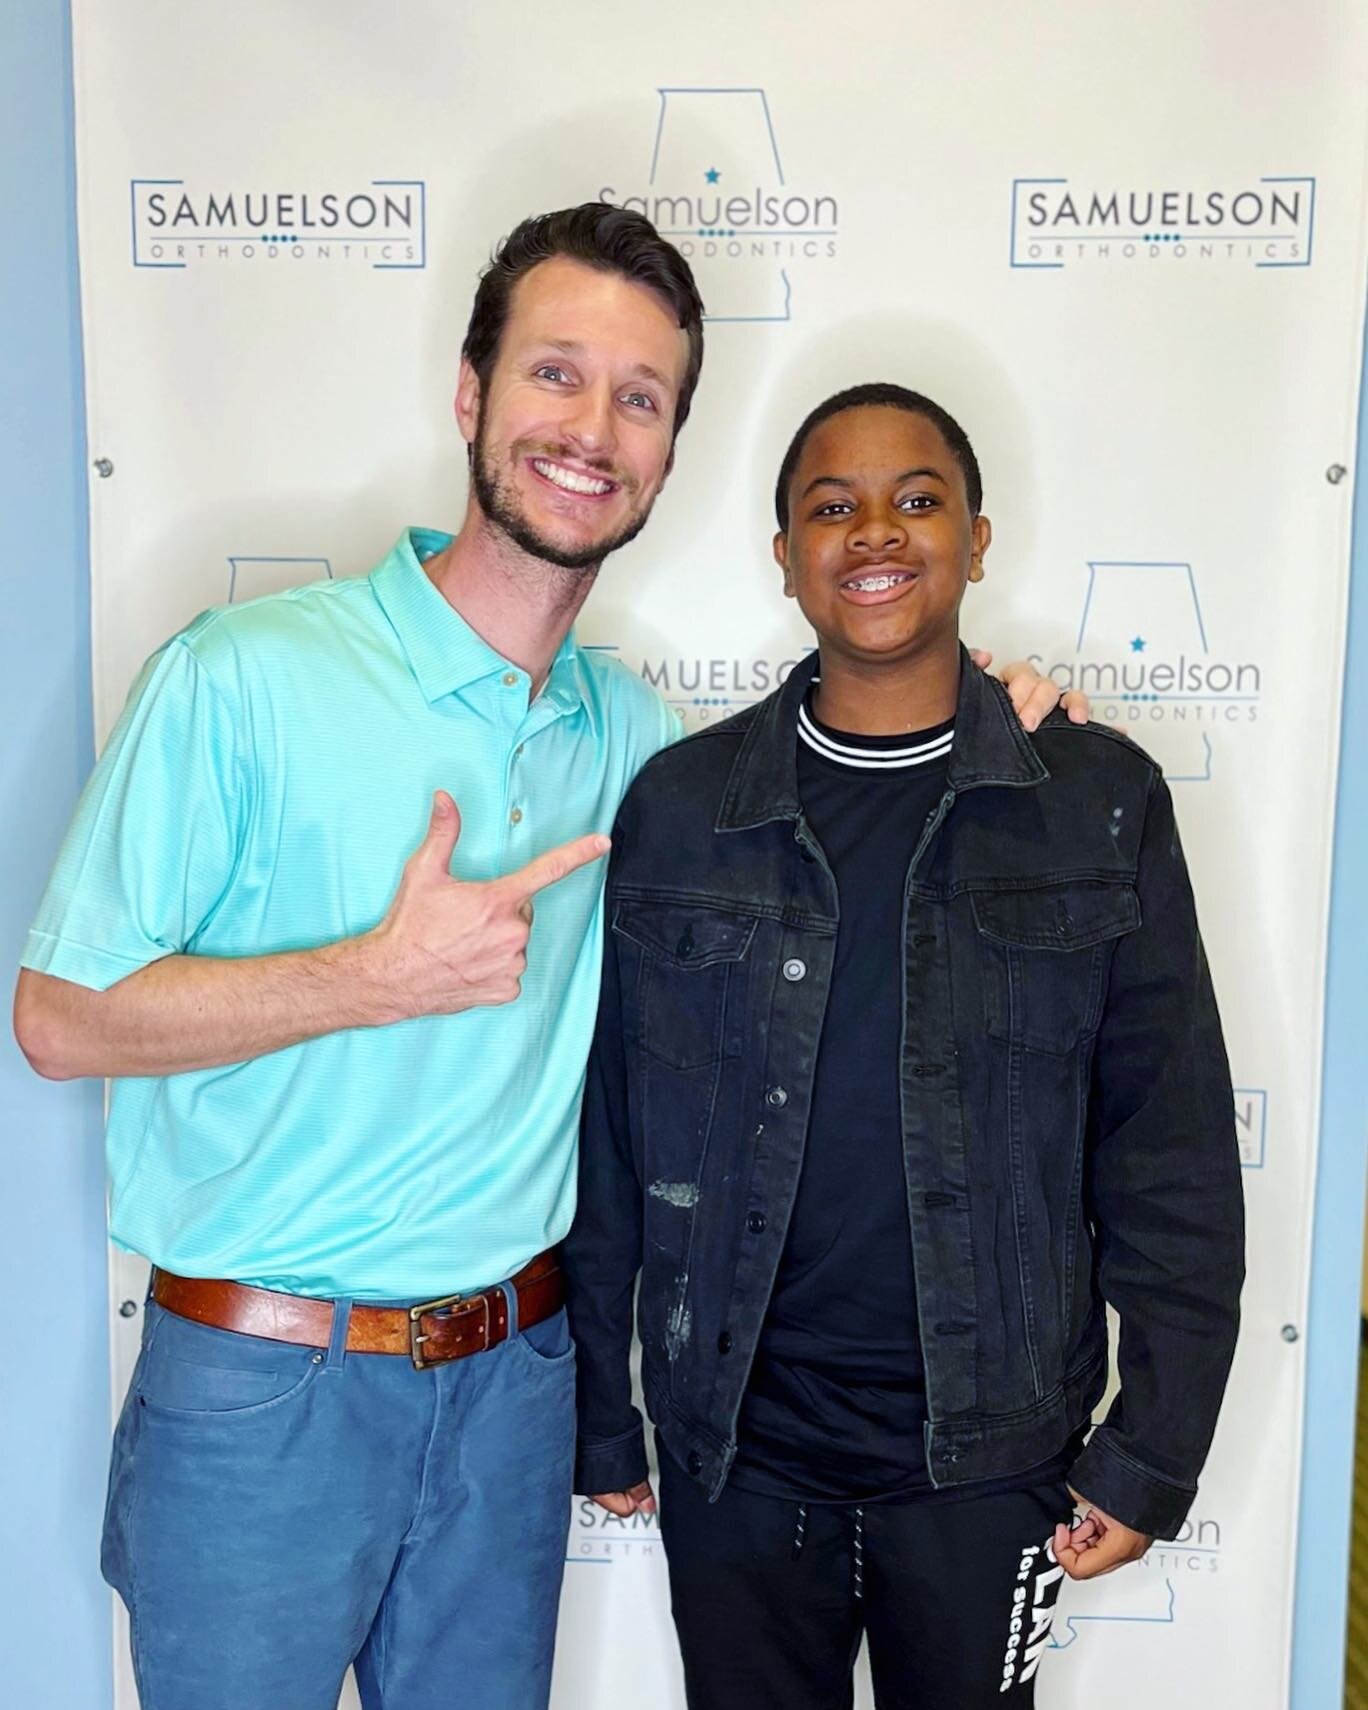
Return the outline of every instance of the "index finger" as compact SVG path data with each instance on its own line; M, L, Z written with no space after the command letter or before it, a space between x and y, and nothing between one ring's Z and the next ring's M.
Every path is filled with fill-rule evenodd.
M590 834L567 842L535 858L518 872L510 876L506 882L521 898L526 899L563 879L580 868L603 857L611 846L609 837L599 834Z

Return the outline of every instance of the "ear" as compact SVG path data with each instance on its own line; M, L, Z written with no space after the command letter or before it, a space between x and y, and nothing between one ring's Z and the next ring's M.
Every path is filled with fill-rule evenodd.
M980 582L984 576L983 559L991 543L992 535L991 523L986 516L980 515L974 518L971 530L972 550L969 578L970 582Z
M788 537L784 532L777 532L773 538L772 549L775 560L783 573L783 591L785 596L791 598L795 597L793 582L788 560Z
M454 410L460 431L467 442L473 444L476 437L481 392L480 381L469 361L462 357L459 368L458 381L454 402Z

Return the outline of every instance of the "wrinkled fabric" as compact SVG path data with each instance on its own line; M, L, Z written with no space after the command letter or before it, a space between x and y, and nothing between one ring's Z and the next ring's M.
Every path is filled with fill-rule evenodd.
M905 874L901 1071L902 1152L927 1391L926 1466L937 1489L1018 1473L1060 1452L1103 1395L1107 1365L1106 1303L1120 1314L1120 1392L1069 1473L1086 1499L1143 1533L1173 1537L1193 1500L1234 1351L1243 1268L1243 1205L1230 1078L1218 1014L1168 790L1156 763L1119 733L1053 715L1033 737L1022 730L1004 690L965 662L945 793ZM654 758L628 794L614 832L601 1004L582 1124L579 1212L564 1256L580 1370L578 1490L619 1490L646 1476L645 1445L628 1378L635 1281L645 1403L674 1459L716 1498L735 1454L735 1425L797 1192L837 927L835 884L801 812L795 762L797 709L816 664L808 661L770 699Z
M365 1710L532 1710L547 1702L565 1543L573 1437L574 1357L563 1312L483 1354L420 1371L399 1356L341 1354L346 1315L337 1313L331 1351L297 1347L204 1327L149 1304L143 1345L114 1439L102 1568L130 1611L134 1667L143 1710L335 1710L346 1669L353 1661Z
M1063 1572L1049 1548L1054 1526L1073 1518L1070 1494L1058 1479L953 1505L805 1506L728 1487L716 1504L666 1453L661 1460L661 1532L669 1563L672 1611L681 1646L688 1710L851 1710L853 1665L862 1639L867 1640L875 1701L880 1710L1028 1710L1035 1702L1035 1679L1048 1643Z

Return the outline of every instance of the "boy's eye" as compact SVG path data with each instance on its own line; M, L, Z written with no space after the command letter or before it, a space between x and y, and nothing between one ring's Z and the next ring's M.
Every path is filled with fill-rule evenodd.
M918 510L931 508L935 505L936 501L933 495L926 493L914 493L904 497L899 503L903 508Z
M813 514L818 517L846 514L853 508L849 501L843 500L829 502L817 508Z

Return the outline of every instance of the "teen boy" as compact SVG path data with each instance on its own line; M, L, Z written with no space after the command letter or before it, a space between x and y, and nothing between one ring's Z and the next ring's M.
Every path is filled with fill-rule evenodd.
M819 641L819 654L766 701L649 761L626 798L614 831L601 1007L584 1113L579 1214L564 1258L580 1369L577 1487L619 1514L654 1505L627 1366L636 1273L645 1398L661 1442L662 1528L692 1710L825 1710L850 1703L853 1659L866 1633L880 1710L958 1710L1029 1701L1062 1572L1084 1579L1135 1559L1184 1520L1213 1431L1235 1341L1242 1262L1242 1198L1225 1049L1168 790L1154 761L1121 735L1053 717L1028 737L999 686L966 665L957 616L991 541L975 454L958 423L918 393L878 384L829 398L800 427L778 476L776 560ZM1120 1313L1120 1395L1089 1438L1107 1367L1106 1302Z

